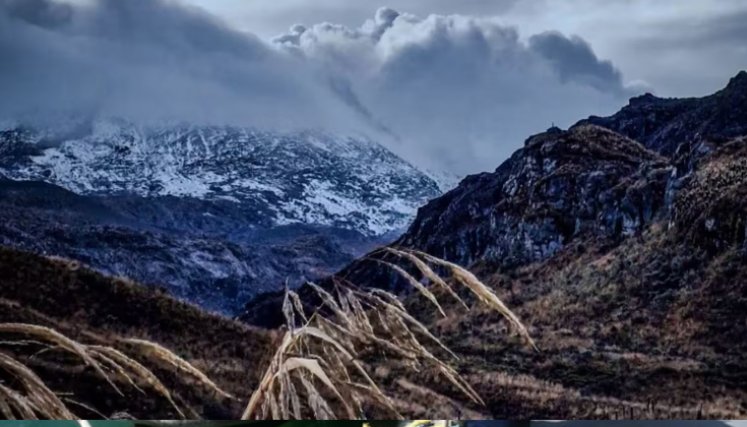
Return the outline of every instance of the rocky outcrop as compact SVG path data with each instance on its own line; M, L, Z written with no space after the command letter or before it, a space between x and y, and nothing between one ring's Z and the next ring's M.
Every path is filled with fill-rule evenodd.
M714 143L719 144L747 133L747 71L741 71L733 77L725 88L709 96L698 98L659 98L649 93L631 99L628 105L612 116L606 117L593 116L579 122L579 124L594 124L605 127L640 142L648 148L669 157L673 157L691 152L695 154L703 152L702 144Z
M712 251L722 251L728 247L737 246L747 250L747 138L738 138L724 145L706 158L694 173L690 176L677 196L672 211L672 222L679 232L695 245L707 248Z
M669 168L665 159L634 141L603 128L592 125L578 125L566 131L554 129L527 139L524 148L518 151L494 172L467 177L457 188L421 208L412 226L395 244L408 247L415 247L444 258L467 265L477 260L495 262L507 268L547 258L555 253L576 236L591 234L619 237L633 235L658 216L663 206Z

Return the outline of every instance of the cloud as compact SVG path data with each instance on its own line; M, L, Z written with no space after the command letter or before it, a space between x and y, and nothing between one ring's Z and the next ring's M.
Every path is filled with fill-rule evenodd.
M383 8L361 26L356 28L327 23L297 27L273 40L345 84L347 99L355 99L354 104L366 106L364 116L384 125L396 138L391 144L400 154L433 168L447 169L461 174L493 168L521 144L526 136L549 127L552 122L567 125L592 113L599 114L616 109L639 89L625 85L621 74L611 62L599 59L587 42L578 37L567 37L554 31L535 35L523 43L516 28L503 25L494 19L459 15L430 15L424 18Z
M184 0L210 10L224 17L238 27L248 30L267 38L274 36L293 23L299 22L309 25L321 22L332 22L349 26L356 26L371 16L376 7L385 4L395 10L404 11L421 16L432 14L448 15L457 13L468 15L487 15L494 16L511 10L520 1L516 0L391 0L377 4L369 0L250 0Z
M574 80L582 84L586 84L602 91L608 91L612 92L625 89L622 82L622 74L608 61L599 60L588 43L584 40L577 36L567 37L558 32L551 31L531 36L529 40L529 48L548 60L553 66L562 82Z
M87 115L106 114L141 120L178 120L198 123L250 125L265 128L322 128L334 131L365 134L380 141L417 165L463 174L494 168L523 142L528 135L548 128L552 122L564 126L590 114L602 114L617 109L634 90L624 84L621 74L611 62L599 59L585 40L555 32L544 32L522 40L517 29L490 18L460 15L430 15L421 17L384 7L358 27L326 22L308 26L297 25L272 41L264 41L251 34L235 30L200 9L168 0L89 0L83 4L49 0L0 0L0 116L47 116L59 112Z
M142 120L176 120L192 122L258 124L268 127L332 127L347 115L345 104L337 101L317 78L298 70L305 65L254 36L236 31L201 10L173 2L150 0L103 0L77 5L49 0L0 0L0 94L0 115L48 116L55 113L102 114L130 117Z

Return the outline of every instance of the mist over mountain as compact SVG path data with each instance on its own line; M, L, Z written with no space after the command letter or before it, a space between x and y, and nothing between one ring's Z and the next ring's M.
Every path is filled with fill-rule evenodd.
M204 0L0 0L0 415L9 418L300 418L575 419L737 419L747 414L747 72L741 71L711 95L691 94L725 70L742 69L745 7L734 1L686 3L663 0L642 9L642 0L600 4L587 0L520 2L512 0L402 1L361 14L361 0L348 0L340 14L319 15L344 0L267 0L208 2ZM226 13L259 10L269 28L290 4L306 20L271 38ZM653 76L668 92L677 87L685 97L659 97L640 76ZM602 35L617 34L617 49ZM522 13L538 19L511 21ZM567 29L582 28L588 39Z
M611 109L640 88L628 85L612 62L598 58L587 40L548 31L522 38L517 29L487 17L452 15L417 16L383 7L359 27L325 23L305 27L300 25L269 42L237 30L198 8L174 1L156 0L66 2L61 0L3 0L0 4L0 91L0 119L17 122L64 121L70 114L88 117L119 117L140 123L185 122L197 125L229 125L257 127L268 130L293 131L311 128L347 135L367 135L418 166L459 175L488 168L511 153L525 134L554 122L565 126L577 117Z

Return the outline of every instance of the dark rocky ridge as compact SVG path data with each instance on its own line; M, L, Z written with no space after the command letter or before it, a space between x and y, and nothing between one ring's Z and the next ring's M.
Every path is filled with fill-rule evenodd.
M454 189L420 208L412 226L392 245L415 248L466 266L487 265L487 271L510 272L529 264L549 259L570 246L583 246L583 242L604 239L616 245L656 224L669 224L681 230L698 224L711 234L698 234L697 239L715 237L714 224L725 227L730 240L713 244L722 247L738 241L744 231L743 208L740 204L741 186L718 187L733 178L714 178L691 199L683 203L682 198L693 192L691 181L702 182L704 172L698 169L718 147L732 147L726 157L738 163L744 161L743 140L728 141L747 133L747 73L742 71L721 91L703 98L661 99L649 94L634 98L619 112L609 117L592 117L582 120L566 131L555 128L529 138L526 144L493 172L468 176ZM349 265L338 274L358 284L399 289L401 284L396 276L364 258ZM263 295L247 304L244 319L250 322L266 321L279 305L279 295ZM683 209L697 205L701 210Z
M401 246L416 247L427 252L464 265L480 260L500 263L504 268L544 259L552 255L577 236L596 234L614 237L630 236L655 219L662 207L669 167L665 159L634 141L597 126L580 124L566 131L554 130L528 138L524 146L493 173L468 177L454 190L424 206L406 234L394 244Z
M497 262L505 267L518 266L547 258L578 236L599 236L621 238L637 233L655 220L669 220L672 204L680 189L686 185L699 162L716 148L741 135L747 135L747 72L741 71L719 92L702 98L660 99L649 94L631 99L629 105L610 117L591 117L576 124L566 132L555 129L528 139L525 146L493 172L468 177L455 189L421 208L412 226L395 244L421 249L467 265L477 261ZM729 151L740 160L742 152L735 148ZM744 140L737 140L732 146L740 147Z
M747 72L741 71L731 79L725 88L711 95L700 98L659 98L649 93L631 99L628 105L612 116L606 117L592 116L578 124L594 124L605 127L640 142L648 148L669 157L684 153L701 143L721 143L747 133Z

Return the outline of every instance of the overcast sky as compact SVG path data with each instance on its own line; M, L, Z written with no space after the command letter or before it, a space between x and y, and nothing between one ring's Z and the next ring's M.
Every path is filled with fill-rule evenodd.
M589 42L600 57L612 60L628 81L641 80L648 82L659 95L667 96L703 95L719 89L729 77L747 66L747 2L740 0L702 0L692 1L670 0L496 0L389 0L378 5L369 0L188 0L193 3L222 16L238 28L269 38L287 30L293 24L310 25L326 21L355 27L370 18L380 5L425 17L430 14L457 14L498 17L503 24L517 27L522 37L548 30L579 35Z
M283 129L316 127L342 133L360 133L376 139L417 165L462 174L494 169L530 135L543 130L553 122L564 127L591 114L610 114L626 104L628 98L648 90L662 96L702 96L721 88L738 70L747 68L747 2L739 0L625 0L600 2L595 0L392 0L381 6L365 0L0 0L0 119L72 113L126 116L144 121L164 119L213 124L234 124Z

